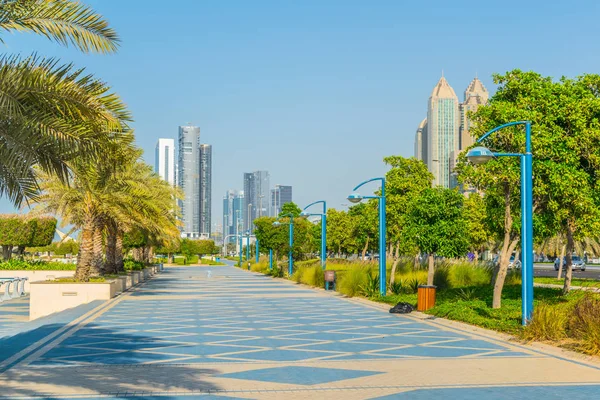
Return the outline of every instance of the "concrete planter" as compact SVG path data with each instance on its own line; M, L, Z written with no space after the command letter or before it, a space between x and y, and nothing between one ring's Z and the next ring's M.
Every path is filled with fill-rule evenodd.
M131 274L126 274L128 275L122 275L122 277L125 281L125 290L127 290L133 286L133 278Z
M66 271L60 270L55 271L49 270L0 270L0 278L13 278L11 277L27 278L28 280L25 284L24 291L30 293L30 284L34 282L43 282L59 278L72 278L76 272L73 270Z
M127 290L126 284L127 280L127 277L125 276L120 276L116 278L114 278L116 286L116 291L117 293L121 293Z
M148 268L144 268L142 271L144 281L145 280L146 280L150 278L151 274L149 269Z
M37 282L30 284L30 320L32 320L84 304L97 300L108 300L115 296L117 292L118 283L114 280L101 283L69 283Z
M137 285L139 282L140 284L140 272L138 271L132 271L131 270L130 275L132 278L132 286Z

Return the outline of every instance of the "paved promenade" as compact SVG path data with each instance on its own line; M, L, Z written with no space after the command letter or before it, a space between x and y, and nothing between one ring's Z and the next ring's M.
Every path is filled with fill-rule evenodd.
M0 397L17 398L33 397L90 399L106 397L172 400L209 399L403 399L455 398L464 399L585 399L596 398L600 392L600 365L555 356L524 346L410 316L391 315L380 307L228 267L180 267L168 269L150 281L110 301L91 304L33 323L18 321L11 330L5 326L0 334ZM4 303L0 308L0 315L9 321L9 311L3 312ZM22 312L23 303L11 307Z

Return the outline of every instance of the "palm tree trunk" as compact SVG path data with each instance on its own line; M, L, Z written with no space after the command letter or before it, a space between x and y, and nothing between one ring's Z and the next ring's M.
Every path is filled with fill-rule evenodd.
M115 245L115 261L116 271L119 272L124 271L124 263L123 258L124 260L123 249L123 235L122 231L118 230L117 231Z
M96 276L100 275L104 273L103 250L103 244L102 235L103 225L100 220L96 220L93 230L93 248L92 275Z
M12 252L13 246L7 245L3 245L2 247L3 253L3 257L5 261L10 260L12 256Z
M106 251L106 259L105 268L107 273L117 273L117 265L116 261L117 255L116 256L117 231L117 227L114 221L110 221L107 225Z
M88 281L92 272L93 250L94 218L87 218L83 225L81 235L81 243L78 255L77 266L75 275L75 279L82 281Z

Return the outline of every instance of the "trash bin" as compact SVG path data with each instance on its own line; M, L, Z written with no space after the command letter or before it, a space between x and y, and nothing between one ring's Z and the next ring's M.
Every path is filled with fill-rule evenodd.
M336 276L335 275L335 271L329 270L324 271L325 290L330 290L330 286L331 287L335 290L335 280Z
M417 311L426 311L434 307L435 305L436 290L436 286L430 285L418 285L418 292Z
M220 257L216 257L216 262L220 262Z

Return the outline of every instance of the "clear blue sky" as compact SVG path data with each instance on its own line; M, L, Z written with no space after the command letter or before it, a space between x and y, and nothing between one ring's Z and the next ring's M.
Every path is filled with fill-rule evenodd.
M427 100L442 71L459 96L476 73L492 92L491 74L518 68L556 77L599 72L600 56L599 2L593 1L548 2L507 0L502 2L444 1L404 1L306 0L300 1L90 0L86 1L106 17L123 39L118 55L83 55L28 34L4 35L6 52L26 55L34 51L85 67L113 86L129 106L134 114L137 143L144 149L146 162L154 164L154 147L159 137L177 137L177 126L190 122L201 127L201 141L213 144L213 222L221 222L221 199L227 188L241 188L243 171L270 170L272 184L292 184L295 201L301 206L318 199L326 199L331 206L340 207L355 184L386 172L382 157L389 155L412 156L415 129L426 114ZM10 205L3 200L2 211L11 211Z

